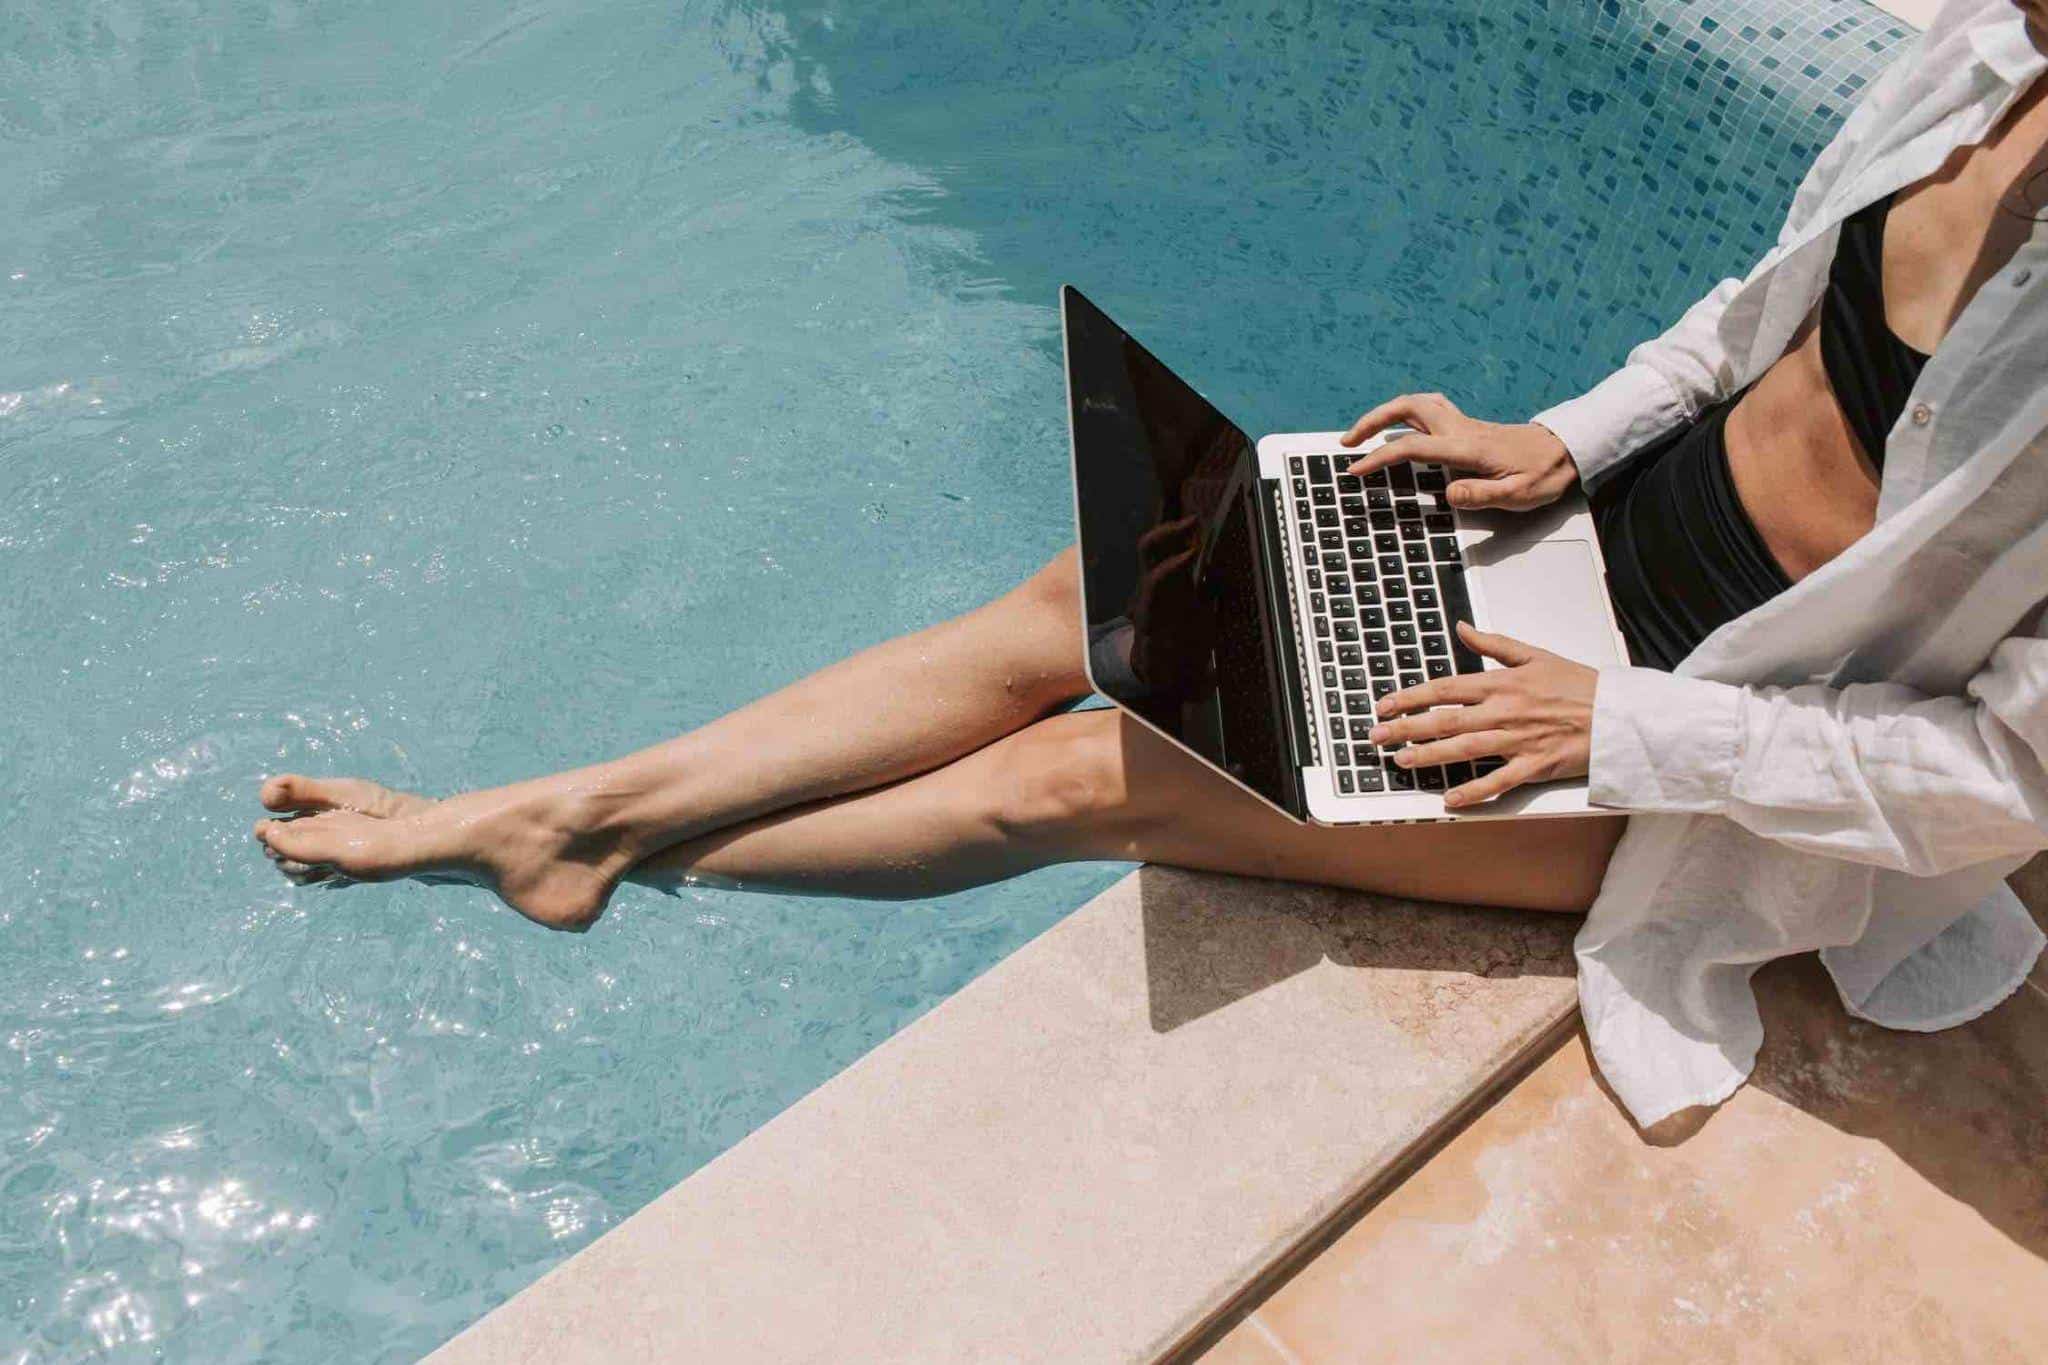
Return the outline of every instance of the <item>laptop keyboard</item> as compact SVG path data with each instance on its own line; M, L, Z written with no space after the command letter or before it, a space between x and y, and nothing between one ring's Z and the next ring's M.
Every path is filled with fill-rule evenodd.
M1448 478L1442 466L1411 462L1361 477L1341 473L1345 460L1324 455L1289 456L1288 493L1304 564L1313 637L1306 645L1308 667L1317 678L1327 766L1339 795L1445 790L1501 765L1498 759L1408 770L1392 763L1393 748L1382 749L1368 740L1378 698L1434 678L1480 670L1483 662L1454 635L1454 622L1473 619L1453 518L1442 498Z

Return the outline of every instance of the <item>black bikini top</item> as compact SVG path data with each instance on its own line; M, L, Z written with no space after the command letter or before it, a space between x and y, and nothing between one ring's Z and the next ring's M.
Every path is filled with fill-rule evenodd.
M1882 279L1882 251L1885 225L1893 197L1887 196L1856 212L1843 223L1822 306L1819 341L1826 374L1836 397L1866 454L1881 471L1886 437L1901 416L1910 393L1929 357L1898 339L1886 321Z

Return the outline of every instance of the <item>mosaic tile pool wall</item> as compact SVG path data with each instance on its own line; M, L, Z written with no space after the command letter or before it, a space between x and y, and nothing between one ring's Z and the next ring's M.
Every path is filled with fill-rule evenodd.
M1054 287L1081 283L1254 430L1340 424L1394 389L1440 387L1484 415L1521 415L1588 381L1769 240L1796 176L1903 33L1861 3L1161 3L1043 0L788 6L655 0L94 3L51 0L0 9L0 665L0 1359L406 1360L453 1333L980 972L1119 874L1086 866L914 905L628 892L594 934L549 937L470 892L405 885L327 893L283 886L247 840L257 777L285 767L359 772L431 791L507 779L662 737L866 643L983 601L1056 551L1070 534Z

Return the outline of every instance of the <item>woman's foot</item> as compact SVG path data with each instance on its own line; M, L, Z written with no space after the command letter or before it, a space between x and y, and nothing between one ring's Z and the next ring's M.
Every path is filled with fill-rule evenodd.
M525 916L555 929L585 929L599 917L620 879L638 856L619 833L593 832L574 796L553 790L555 783L533 782L436 801L353 778L318 779L286 774L266 781L260 797L267 808L296 818L258 821L253 832L286 876L305 883L340 874L356 881L382 881L419 876L451 876L485 885Z

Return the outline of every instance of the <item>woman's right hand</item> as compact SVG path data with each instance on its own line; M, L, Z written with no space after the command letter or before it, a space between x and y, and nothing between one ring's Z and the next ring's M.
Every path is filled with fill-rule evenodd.
M1342 444L1352 448L1391 425L1402 424L1410 428L1359 459L1348 472L1365 474L1410 460L1441 463L1450 473L1446 497L1454 508L1529 510L1554 502L1579 482L1579 472L1562 440L1540 424L1497 424L1468 417L1441 394L1409 394L1390 400L1362 416L1342 438Z

